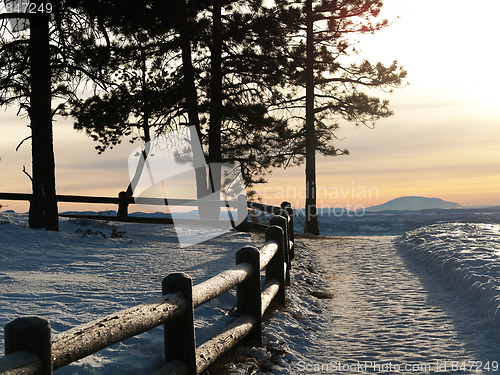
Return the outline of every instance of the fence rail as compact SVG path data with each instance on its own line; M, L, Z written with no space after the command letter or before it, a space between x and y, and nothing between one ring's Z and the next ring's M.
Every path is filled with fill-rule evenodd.
M198 206L200 202L190 199L172 199L141 197L136 198L128 196L126 192L122 191L115 197L84 196L76 195L56 195L57 202L76 203L109 204L118 206L117 217L106 217L95 215L85 215L86 217L94 219L117 219L121 221L136 221L146 223L162 223L167 224L172 223L172 219L158 218L145 218L129 217L128 210L129 205L134 204L165 206ZM247 202L245 195L240 195L234 203L239 208L244 206L243 201L246 202L246 208L253 210L257 210L277 215L279 215L284 208L255 202ZM0 192L0 200L30 201L32 198L32 194L26 193L8 193ZM215 200L203 200L201 204L209 204L215 207L225 207L233 201ZM248 210L244 212L240 210L237 215L248 216ZM255 228L264 230L261 226L252 223L248 223ZM68 217L80 217L83 215L61 215Z
M112 204L117 205L121 202L127 205L137 203L148 205L196 205L195 201L188 199L176 199L154 198L146 198L148 197L134 199L134 197L127 196L125 192L120 192L117 197L82 196L78 195L55 195L58 202L88 203L103 204ZM0 193L0 199L30 201L32 198L32 194L28 193ZM220 201L212 201L216 203Z
M90 355L102 349L163 324L165 333L165 353L166 365L154 372L154 375L167 374L199 374L224 353L243 339L254 345L262 345L262 316L273 302L279 307L285 305L285 287L289 285L291 262L294 246L292 238L293 223L289 213L294 214L288 204L282 204L286 209L280 209L281 216L273 216L265 233L265 243L260 249L250 246L241 248L236 254L236 265L195 286L188 275L181 273L169 274L162 282L162 296L91 322L73 328L51 337L50 322L38 317L17 318L5 326L5 356L0 359L0 374L52 374L54 370ZM225 293L236 287L238 317L220 333L197 348L194 332L194 308L203 304ZM261 273L265 269L265 279L261 281Z

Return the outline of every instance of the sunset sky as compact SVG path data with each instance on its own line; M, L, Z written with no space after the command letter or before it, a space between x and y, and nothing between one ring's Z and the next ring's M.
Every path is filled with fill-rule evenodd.
M396 59L408 72L409 85L390 93L380 92L380 96L388 98L395 116L377 123L374 130L345 123L338 133L337 147L350 149L351 155L332 158L318 158L318 205L326 207L343 206L349 208L376 205L400 196L415 195L440 198L457 202L464 206L485 205L500 205L500 78L497 71L499 53L493 42L498 39L497 17L500 12L500 3L496 0L478 0L472 3L464 0L384 0L384 16L393 24L377 34L362 37L359 46L362 55L371 61L389 63ZM73 131L71 120L58 119L54 126L57 190L59 194L115 196L128 185L127 157L137 146L127 142L98 156L92 141L83 134ZM16 153L16 145L28 135L27 120L16 118L16 111L12 108L0 114L0 167L2 192L30 192L30 181L22 172L23 164L30 170L31 159L29 141ZM275 171L268 177L269 183L257 187L265 203L278 203L286 198L296 207L303 206L305 191L304 166ZM106 209L115 207L68 204L60 204L60 211L71 209ZM25 211L28 203L2 201L4 208Z

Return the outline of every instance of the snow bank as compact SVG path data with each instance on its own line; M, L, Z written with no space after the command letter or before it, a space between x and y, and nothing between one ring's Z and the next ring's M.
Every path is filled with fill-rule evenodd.
M420 228L404 234L396 239L397 248L406 255L413 257L426 266L440 273L450 286L464 291L470 301L478 307L482 315L488 320L498 336L500 336L500 225L486 224L468 224L448 223L446 224L436 224Z

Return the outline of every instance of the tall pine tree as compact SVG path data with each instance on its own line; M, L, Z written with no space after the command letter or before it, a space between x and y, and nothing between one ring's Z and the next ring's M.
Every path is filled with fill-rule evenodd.
M55 167L52 131L52 118L61 107L52 108L53 98L64 100L74 94L74 89L84 76L96 78L96 72L87 71L86 60L100 59L101 55L96 48L92 58L78 53L97 38L98 28L88 27L95 23L95 19L83 10L81 6L72 1L36 1L29 3L11 0L6 0L4 9L8 12L0 14L0 101L0 105L18 104L20 112L26 113L30 120L32 151L32 171L30 177L33 191L29 213L29 226L33 228L45 228L49 230L58 230L58 213L55 186Z
M366 60L359 63L348 63L350 57L356 53L354 35L358 34L373 33L388 25L386 20L377 20L383 3L381 0L319 0L285 1L276 1L281 13L280 17L285 23L289 31L287 44L289 60L288 72L282 76L287 79L287 89L291 92L279 108L285 108L294 112L296 117L303 120L303 125L298 124L297 136L303 141L296 144L295 155L304 155L306 166L306 194L305 207L306 215L305 232L320 234L317 215L316 179L316 154L331 155L338 155L348 152L336 148L332 141L335 140L335 131L342 119L358 124L371 125L380 119L393 114L388 108L388 101L371 96L363 92L364 88L383 88L399 87L407 73L395 62L387 67L380 63L372 64Z

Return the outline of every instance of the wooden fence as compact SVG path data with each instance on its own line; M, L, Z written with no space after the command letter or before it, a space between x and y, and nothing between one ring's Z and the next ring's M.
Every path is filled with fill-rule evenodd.
M128 209L131 204L156 205L159 206L197 206L199 202L197 200L181 199L173 199L151 198L146 197L136 198L128 196L126 192L122 191L115 197L82 196L70 195L56 195L57 202L76 203L108 204L117 205L117 216L87 215L72 215L74 214L60 215L67 217L85 217L93 219L102 219L115 220L129 222L155 223L162 224L172 224L173 220L169 218L135 217L128 216ZM243 217L247 217L249 213L248 209L252 211L256 210L278 215L284 207L288 206L289 202L284 202L281 207L267 205L255 202L246 202L245 194L237 197L237 201L216 201L202 200L206 203L221 207L225 207L230 203L236 203L238 218ZM32 198L32 194L24 193L4 193L0 192L0 200L7 200L30 201ZM266 228L252 222L245 222L243 226L254 229L264 230ZM197 223L192 220L183 219L186 221ZM208 220L212 224L217 224L212 221ZM246 206L247 210L241 208ZM179 222L184 221L180 218Z
M236 254L235 266L193 287L190 277L183 273L173 273L164 278L162 284L162 296L141 304L69 330L51 337L50 322L40 317L17 318L5 326L5 356L0 359L0 374L6 375L27 374L52 374L54 370L90 355L102 349L164 324L165 364L152 375L173 374L199 374L224 353L243 339L252 345L262 345L262 316L272 302L277 306L285 306L285 287L290 284L290 270L294 252L292 210L287 204L285 209L280 209L279 216L274 216L265 232L265 243L260 249L250 246L241 248ZM194 332L194 308L203 304L229 291L236 286L237 306L237 318L216 336L197 347ZM260 272L264 270L265 274L263 281Z
M126 192L122 191L115 197L82 196L68 195L56 195L57 202L76 203L111 204L118 206L118 218L128 218L128 205L135 204L165 206L198 206L198 200L186 199L175 199L153 198L144 197L136 198L128 196ZM15 200L30 201L32 198L32 194L22 193L0 193L0 200ZM227 206L228 201L215 201L203 200L203 202L216 203L221 207ZM245 195L240 195L237 200L246 200Z

